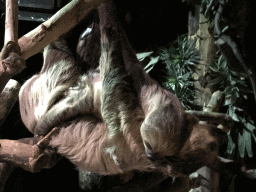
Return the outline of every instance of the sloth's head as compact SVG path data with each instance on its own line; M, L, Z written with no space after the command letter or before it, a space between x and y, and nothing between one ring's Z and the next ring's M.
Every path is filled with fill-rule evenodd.
M212 161L218 152L220 135L222 135L218 129L214 126L199 124L199 119L192 115L184 113L173 113L172 106L165 105L167 106L160 107L148 115L141 127L141 133L147 156L156 166L167 168L170 175L177 174L189 175L201 167Z

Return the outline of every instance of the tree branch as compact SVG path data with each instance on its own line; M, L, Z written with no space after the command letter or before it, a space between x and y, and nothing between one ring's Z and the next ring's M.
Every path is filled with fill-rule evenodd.
M18 96L19 90L21 86L18 82L14 80L10 80L3 91L0 95L0 115L1 113L0 120L0 128L1 126L11 110L18 98Z
M18 40L18 0L6 0L6 13L5 30L5 44L6 44L10 41L12 41L17 42Z
M38 137L19 139L21 140L16 140L0 139L0 162L5 162L17 167L19 167L30 172L37 172L41 171L41 169L45 168L49 168L56 164L59 160L61 156L53 149L45 148L51 139L52 136L57 133L58 129L54 128L52 131L47 134L44 138ZM43 146L43 148L39 148Z
M104 1L102 0L73 0L68 4L60 10L48 20L33 30L22 37L18 40L21 50L21 55L25 60L43 50L44 47L58 39L61 35L66 33L70 30L75 26L98 5Z

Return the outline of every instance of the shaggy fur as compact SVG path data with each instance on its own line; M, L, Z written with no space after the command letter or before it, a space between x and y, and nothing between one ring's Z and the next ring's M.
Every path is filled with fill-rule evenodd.
M118 20L112 0L101 4L98 9L100 24L93 24L92 35L86 34L81 36L78 46L78 57L86 62L79 63L95 62L99 61L99 69L95 63L85 67L91 69L85 73L80 73L81 66L77 65L72 56L62 45L56 48L59 43L46 47L44 53L44 65L42 71L23 85L20 94L20 104L22 119L29 130L35 134L45 135L54 127L61 128L59 134L51 140L50 145L57 149L58 153L67 158L80 169L103 174L116 174L132 170L147 171L154 169L158 169L169 175L189 174L206 164L212 162L218 151L218 139L211 131L211 127L204 125L199 125L198 119L191 115L185 114L182 106L176 96L164 89L148 76L143 69L136 57ZM99 58L97 41L97 37L101 37L101 54ZM96 51L94 56L94 51L88 50L88 46ZM93 42L97 45L92 46Z

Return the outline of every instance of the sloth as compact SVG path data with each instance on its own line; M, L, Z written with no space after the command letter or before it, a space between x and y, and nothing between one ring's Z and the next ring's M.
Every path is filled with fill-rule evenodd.
M61 39L46 47L43 52L44 60L42 70L27 81L20 90L19 98L21 117L27 129L35 135L44 136L55 127L59 127L59 132L51 140L49 147L56 149L57 153L67 158L80 169L106 175L124 173L132 170L143 171L160 171L170 176L188 175L205 165L214 164L218 152L220 135L215 126L199 124L199 118L185 112L181 103L175 95L161 86L146 73L138 60L118 19L114 3L108 0L98 7L99 23L93 23L80 37L77 47L77 60L65 41Z

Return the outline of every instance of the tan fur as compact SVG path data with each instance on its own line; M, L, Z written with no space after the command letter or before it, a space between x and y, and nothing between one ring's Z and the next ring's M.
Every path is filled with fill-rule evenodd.
M152 165L146 156L141 138L138 133L127 133L126 140L123 140L120 144L116 149L116 153L120 164L117 164L109 154L105 152L105 146L107 141L108 133L106 126L103 122L98 122L98 120L93 117L85 117L83 118L79 118L74 121L69 125L61 130L58 136L52 140L51 145L52 146L57 148L59 153L62 154L78 167L80 169L102 174L114 174L121 173L132 170L149 171Z

